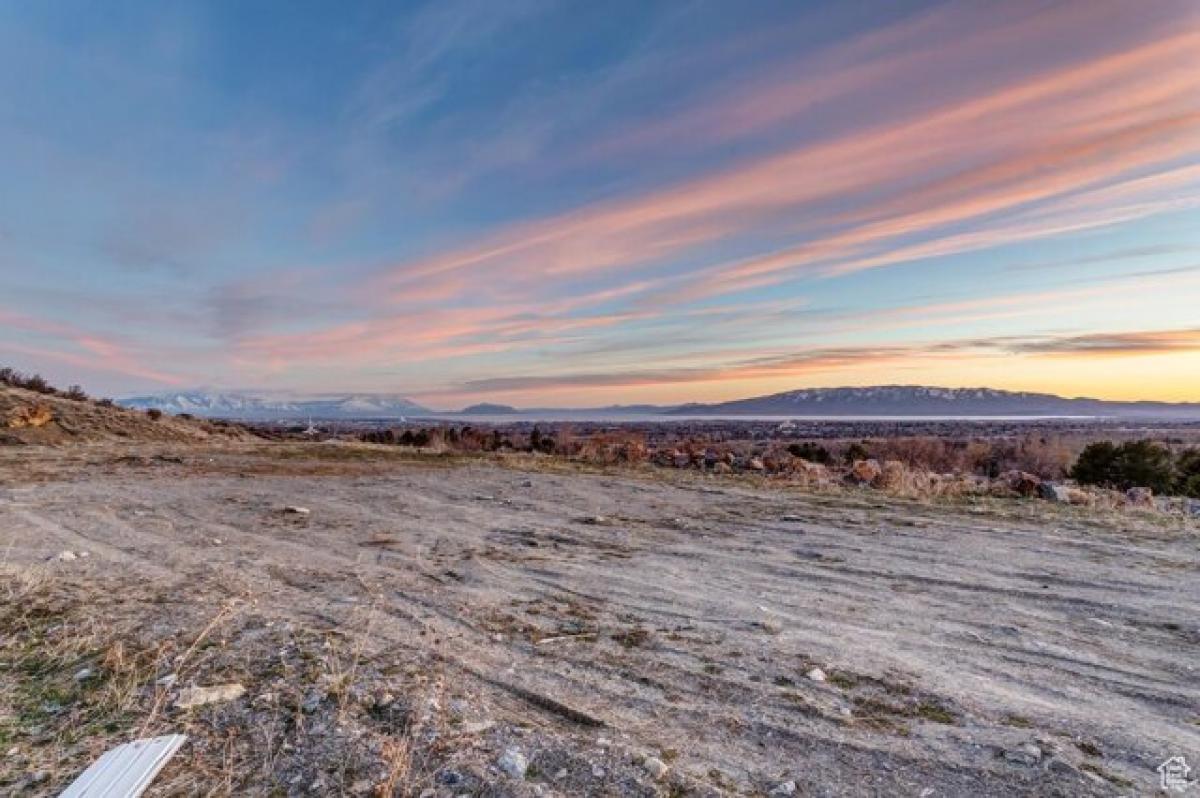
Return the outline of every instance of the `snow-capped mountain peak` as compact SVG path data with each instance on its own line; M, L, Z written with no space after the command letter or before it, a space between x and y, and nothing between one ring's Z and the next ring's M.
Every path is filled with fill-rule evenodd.
M301 397L237 391L212 391L194 390L165 392L157 394L130 397L120 400L119 404L136 409L157 409L171 414L186 413L198 416L253 420L262 420L300 418L383 418L430 413L427 409L398 394L356 394Z

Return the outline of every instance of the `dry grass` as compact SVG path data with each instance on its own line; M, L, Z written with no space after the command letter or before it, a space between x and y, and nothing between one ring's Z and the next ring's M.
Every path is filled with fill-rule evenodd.
M134 738L172 732L186 733L190 741L155 783L169 794L223 795L295 790L297 784L337 793L415 796L430 785L444 755L434 745L450 730L442 712L446 681L437 663L419 667L391 652L388 668L373 648L373 629L379 618L374 604L333 631L318 632L259 615L251 597L219 598L192 585L197 599L182 607L168 586L132 586L79 581L45 567L1 567L0 578L0 746L13 754L0 759L0 793L56 794L104 750ZM175 691L184 684L210 685L228 682L245 684L244 698L185 711L172 706Z

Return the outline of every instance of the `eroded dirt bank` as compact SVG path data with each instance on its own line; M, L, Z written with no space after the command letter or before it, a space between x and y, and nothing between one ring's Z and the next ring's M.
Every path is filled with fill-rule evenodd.
M1041 503L993 500L971 506L924 505L851 491L817 496L735 481L546 469L526 458L505 463L396 456L361 447L248 445L216 448L26 449L0 452L0 535L6 584L0 702L0 789L52 793L105 747L138 732L186 731L194 738L156 783L157 794L205 793L505 795L760 795L794 786L796 795L1116 795L1157 789L1156 765L1173 754L1200 762L1200 562L1196 527L1137 514L1097 515ZM244 696L190 710L174 707L179 687L242 683Z

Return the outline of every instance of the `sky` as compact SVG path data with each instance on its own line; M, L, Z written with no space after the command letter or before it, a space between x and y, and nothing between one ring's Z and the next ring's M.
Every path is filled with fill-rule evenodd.
M884 384L981 386L1117 399L1200 400L1200 4L1193 0L1048 2L583 2L579 0L439 0L435 2L82 2L0 3L0 362L110 396L208 387L306 394L394 392L443 410L488 400L532 407L725 400L806 387Z

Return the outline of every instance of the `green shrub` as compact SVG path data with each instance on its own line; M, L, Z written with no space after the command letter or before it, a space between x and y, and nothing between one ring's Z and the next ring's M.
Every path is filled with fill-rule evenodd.
M829 464L832 459L830 452L823 446L812 442L804 442L802 443L794 443L788 446L788 452L795 457L800 458L813 463L825 464Z
M1176 490L1178 494L1195 498L1200 498L1200 448L1193 448L1180 452L1176 464Z
M1070 475L1080 483L1124 490L1133 487L1148 487L1158 494L1171 493L1175 482L1175 471L1170 451L1166 447L1149 440L1137 440L1116 445L1107 441L1091 443L1082 451Z
M846 464L851 465L856 461L870 459L870 452L863 443L854 442L849 445L845 452L844 457Z

